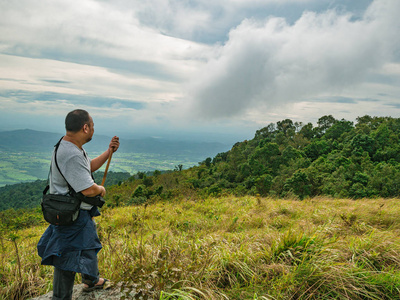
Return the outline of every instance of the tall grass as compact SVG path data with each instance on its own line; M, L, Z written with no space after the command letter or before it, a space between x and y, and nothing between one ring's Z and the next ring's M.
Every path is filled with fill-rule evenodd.
M400 299L400 203L397 199L333 200L326 198L318 198L300 201L250 197L222 197L194 201L162 202L146 206L135 206L105 209L97 220L98 231L104 247L99 254L99 266L103 276L120 283L125 290L124 297L134 299L134 291L145 299L361 299ZM24 299L47 292L52 288L52 268L40 266L40 259L36 253L36 244L46 226L39 226L13 233L15 240L10 239L10 233L2 233L0 280L0 299Z

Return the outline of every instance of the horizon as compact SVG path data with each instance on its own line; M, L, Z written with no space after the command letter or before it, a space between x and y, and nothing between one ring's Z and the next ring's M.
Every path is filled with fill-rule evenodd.
M233 144L239 141L228 138L221 138L219 135L213 138L210 138L205 132L204 135L199 135L200 138L202 137L204 139L197 139L196 138L183 135L173 136L161 136L139 135L132 135L126 134L127 135L118 136L122 139L129 140L140 140L151 139L168 141L177 142L187 142L210 143L217 143L225 145ZM21 128L8 130L4 130L0 128L0 133L12 132L25 131L39 132L53 134L58 134L62 135L65 134L65 129L64 132L59 131L39 130L27 128ZM94 138L99 137L104 137L111 138L113 135L103 134L99 134L95 132Z
M212 3L202 0L187 2L160 0L152 3L137 1L62 1L55 2L44 0L33 2L23 0L2 5L0 28L0 130L7 131L25 128L39 131L64 132L64 117L70 110L84 108L94 117L96 134L132 138L152 137L179 140L221 141L231 143L253 138L256 130L285 119L315 124L324 114L354 122L356 118L363 115L400 117L400 38L398 34L400 0L368 0L355 2L348 0L254 0L216 1Z
M257 130L264 128L262 127L258 128L248 136L245 136L240 140L235 139L236 136L227 134L223 137L221 135L212 133L198 133L197 137L193 137L193 135L189 137L190 133L178 135L174 134L170 135L158 136L144 135L124 134L119 137L122 139L131 140L156 139L169 141L173 141L209 143L219 143L225 145L232 145L238 142L241 142L245 140L249 140L253 139L255 134ZM15 129L7 130L0 128L0 132L26 131L45 132L43 133L59 134L61 135L65 133L65 128L62 133L62 131L39 130L27 128L19 128ZM106 133L102 134L95 131L95 136L111 138L112 135ZM357 122L357 119L351 120L343 119L347 121L353 122L354 126ZM370 115L370 117L392 117L390 116L380 116ZM304 125L312 122L305 122L299 121ZM319 126L316 123L312 123L313 127ZM210 135L215 135L214 138L210 138ZM360 115L355 118L364 117ZM268 126L270 124L266 124L264 127ZM276 122L271 122L272 123L276 125ZM339 121L341 119L334 118Z

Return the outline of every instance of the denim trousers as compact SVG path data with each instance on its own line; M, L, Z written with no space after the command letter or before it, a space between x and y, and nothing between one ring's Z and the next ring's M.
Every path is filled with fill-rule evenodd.
M56 267L54 268L53 287L53 295L52 300L71 300L72 296L76 272L64 270ZM97 283L99 279L99 275L96 277L84 274L82 274L82 283L89 283L87 282ZM93 259L95 258L97 264L97 258L96 254L94 250L85 251L86 256L94 256Z

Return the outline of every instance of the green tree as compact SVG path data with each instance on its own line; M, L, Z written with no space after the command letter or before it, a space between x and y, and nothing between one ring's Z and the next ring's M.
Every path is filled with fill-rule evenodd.
M319 118L317 123L319 128L323 133L338 121L331 115L326 116L326 115L320 118Z
M257 147L249 159L249 163L253 171L253 174L258 176L264 173L275 173L279 167L280 163L280 155L279 146L275 143L267 143L261 147Z
M255 183L257 190L257 191L260 195L264 196L268 195L269 192L271 188L272 184L273 177L269 174L264 174L262 175L256 179Z
M300 200L302 200L306 197L311 195L311 185L308 178L307 174L301 170L297 170L293 175L293 176L286 180L285 185L284 187L285 191L290 191L297 195L298 196Z
M302 135L306 138L310 140L314 137L313 125L312 123L308 123L302 127L299 132Z
M328 142L324 140L315 140L317 141L313 141L308 145L304 148L304 152L308 158L309 157L311 160L315 160L322 155L327 154L330 152L330 147Z
M289 119L284 119L286 120L278 121L277 124L277 130L278 132L282 132L285 136L289 136L289 137L293 136L296 130L296 126L294 125L293 121Z
M282 155L282 162L286 164L290 161L293 160L295 160L301 157L303 157L304 153L301 151L297 150L291 146L289 145L283 150Z
M324 137L326 139L338 140L343 134L352 131L354 127L353 126L353 122L347 121L343 119L341 120L336 122L326 130Z

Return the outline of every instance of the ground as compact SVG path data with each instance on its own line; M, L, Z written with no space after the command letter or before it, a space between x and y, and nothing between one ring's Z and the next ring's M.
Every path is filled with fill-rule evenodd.
M74 287L72 300L108 300L119 299L123 296L125 296L129 299L137 299L141 299L136 290L128 291L130 290L124 289L121 292L122 283L115 284L111 283L102 290L96 290L92 292L83 292L82 290L84 285L82 284L75 285ZM48 293L32 299L31 300L52 300L53 291Z

